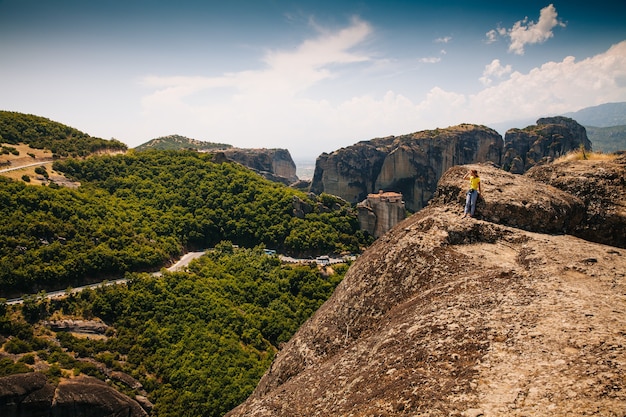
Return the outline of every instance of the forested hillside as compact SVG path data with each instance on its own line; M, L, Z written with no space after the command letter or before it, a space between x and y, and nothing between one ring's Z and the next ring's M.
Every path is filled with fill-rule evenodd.
M601 127L597 127L587 126L586 129L589 138L592 142L594 150L608 153L620 151L626 151L626 125L619 125L621 126Z
M164 273L159 277L148 274L132 274L128 283L89 290L61 299L27 298L21 310L0 303L0 344L8 356L0 352L0 376L33 371L44 372L50 383L57 384L60 379L83 374L110 381L116 388L133 398L138 394L145 395L154 406L152 415L163 417L198 416L219 417L243 401L252 391L269 366L280 343L286 342L303 322L328 298L347 270L346 264L325 273L314 266L282 266L277 256L266 256L261 248L235 249L229 242L221 242L215 249L191 264L188 272ZM52 332L45 321L65 318L105 320L107 329L100 334L79 334L61 331Z
M57 157L71 156L75 157L88 155L100 151L124 151L128 147L123 143L116 140L106 140L89 136L89 135L71 127L55 122L43 117L15 112L0 111L0 143L7 143L12 144L25 143L36 149L48 149Z
M114 156L95 156L83 160L71 159L55 162L54 169L79 180L83 185L76 190L59 187L36 187L0 178L0 211L3 221L0 225L0 298L47 289L60 289L106 278L120 276L129 271L157 270L188 248L208 248L225 239L249 248L262 243L268 247L299 255L349 251L356 252L367 242L349 205L331 196L321 196L319 204L303 193L264 179L238 164L211 162L211 155L194 152L148 151ZM294 217L293 198L308 202L313 210L303 218Z
M195 150L206 151L232 148L232 145L220 143L207 142L189 138L179 135L170 135L167 136L156 138L134 148L135 150L140 151L152 149L157 150Z
M293 255L311 256L323 253L358 252L372 241L359 230L357 217L348 203L327 194L316 197L265 179L239 164L213 161L211 154L191 151L152 151L56 160L54 170L82 183L76 190L55 185L37 186L0 177L0 297L25 295L23 305L9 305L0 298L0 377L23 372L43 372L53 387L72 376L88 375L105 380L130 397L146 396L153 416L221 416L248 397L281 344L329 297L347 269L347 265L319 269L315 264L298 266L282 265L277 256L267 256L262 249L271 248ZM127 284L106 286L48 300L38 291L63 288L114 277L127 277ZM160 270L189 249L214 248L182 272L171 273L164 270L160 276L139 272ZM60 330L50 324L60 320L85 320L105 326L107 330L95 335Z

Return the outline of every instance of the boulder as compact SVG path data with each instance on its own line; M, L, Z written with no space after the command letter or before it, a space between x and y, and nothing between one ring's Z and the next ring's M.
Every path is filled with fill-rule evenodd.
M102 381L88 376L81 376L76 378L62 381L57 387L50 415L52 417L88 416L93 417L132 417L147 416L147 414L136 401L120 393Z
M481 179L482 192L477 203L476 216L487 221L532 231L547 233L568 233L578 227L585 215L585 206L580 198L551 186L520 175L510 173L489 164L475 164L453 167L442 176L436 194L430 204L434 206L453 206L464 207L468 181L461 178L471 169L476 169Z
M626 154L614 157L608 156L604 159L582 160L564 160L553 163L532 168L525 175L538 182L547 184L571 195L583 202L585 210L583 219L571 230L572 234L594 242L599 242L626 249Z
M120 393L105 383L93 377L83 376L72 379L62 380L56 387L48 382L46 376L41 373L32 373L12 375L0 378L0 409L3 417L77 417L81 416L98 417L142 417L148 415L136 401Z
M47 382L46 376L40 373L28 373L24 374L18 374L4 377L0 377L0 409L3 417L48 417L50 412L55 391L55 387L51 384Z

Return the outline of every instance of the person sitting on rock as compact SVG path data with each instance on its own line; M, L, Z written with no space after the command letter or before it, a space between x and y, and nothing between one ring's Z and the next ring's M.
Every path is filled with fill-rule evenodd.
M464 213L463 217L473 217L475 212L476 204L478 197L479 193L482 193L482 190L479 176L476 169L471 169L463 178L464 180L469 179L470 187L466 195L466 201Z

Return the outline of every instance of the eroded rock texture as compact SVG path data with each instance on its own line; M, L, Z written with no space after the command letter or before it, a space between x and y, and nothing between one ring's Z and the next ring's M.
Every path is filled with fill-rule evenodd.
M504 153L501 163L505 170L519 174L524 173L533 166L551 161L573 150L578 150L581 146L586 150L591 150L591 143L588 138L584 127L572 119L560 116L558 117L542 118L538 120L536 125L529 126L523 129L512 129L506 132L504 142Z
M284 149L272 149L234 148L220 151L228 159L239 163L257 172L270 180L280 182L289 185L298 181L296 173L296 166L288 150Z
M30 373L7 376L0 378L0 409L3 417L77 417L81 416L98 417L142 417L148 415L137 402L120 393L105 383L93 377L83 376L71 379L63 380L56 387L47 382L45 375L38 373Z
M509 174L487 165L476 165L483 181L484 197L478 219L462 218L463 173L472 166L456 168L445 175L434 202L381 237L354 263L333 295L282 349L250 398L227 416L513 416L626 415L626 380L623 375L626 359L626 253L622 248L589 241L563 233L577 229L572 218L585 222L588 195L575 195L525 176Z

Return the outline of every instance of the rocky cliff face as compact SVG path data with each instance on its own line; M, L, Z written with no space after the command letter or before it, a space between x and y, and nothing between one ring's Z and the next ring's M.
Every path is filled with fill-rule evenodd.
M471 167L456 167L443 177L434 202L378 239L352 266L333 295L278 353L276 358L251 397L227 416L416 416L513 416L626 415L626 380L622 374L626 363L626 250L617 247L591 242L567 234L588 218L588 197L581 188L571 185L577 192L565 191L566 186L553 187L529 177L510 174L489 165L477 165L483 182L484 198L478 209L479 219L462 218L462 201L466 185L461 176ZM616 161L622 171L625 163Z
M505 170L520 174L525 172L533 166L555 159L573 150L577 150L582 146L587 150L591 150L591 143L587 137L585 128L572 119L564 117L539 118L536 125L529 126L523 129L512 129L506 132L504 142L504 153L502 164Z
M258 149L236 148L233 148L220 151L228 159L239 163L254 170L260 174L273 181L282 182L289 185L298 181L296 173L296 166L288 150L284 149Z
M94 417L142 417L148 415L137 402L122 394L98 379L86 376L61 381L56 387L47 382L46 376L40 373L30 373L9 376L0 378L0 408L3 417L46 417L50 416L67 417L89 416Z
M317 194L324 192L336 195L354 203L364 200L368 194L382 190L402 193L408 210L417 211L425 206L435 191L438 179L450 167L467 163L492 161L499 164L502 148L502 138L496 131L483 126L464 124L459 126L421 132L395 137L380 138L361 142L349 147L341 149L330 154L322 154L317 160L311 191Z
M433 196L439 179L451 166L485 162L492 162L513 173L523 173L532 167L555 159L582 146L587 150L591 150L591 143L587 137L585 128L572 119L562 117L540 118L536 124L523 129L512 129L507 132L504 140L493 130L483 126L465 124L444 129L418 132L408 135L375 139L361 142L328 154L322 154L317 160L311 191L317 194L324 192L339 196L355 204L365 199L368 194L382 190L402 193L408 210L416 211L424 207Z

